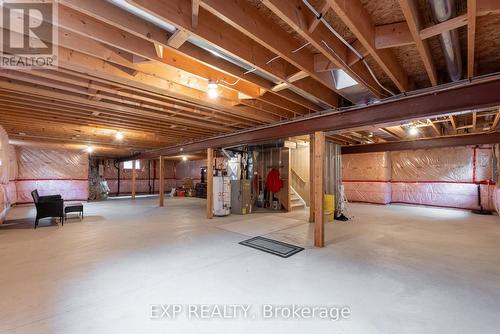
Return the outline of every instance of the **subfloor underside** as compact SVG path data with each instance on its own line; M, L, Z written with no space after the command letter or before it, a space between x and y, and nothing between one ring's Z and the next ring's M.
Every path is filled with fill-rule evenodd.
M500 326L500 222L499 216L476 216L467 211L396 205L385 206L358 204L349 204L350 222L326 223L326 248L312 248L313 225L306 222L309 212L266 213L206 220L205 201L192 198L168 198L164 208L157 208L157 197L135 199L119 199L85 204L85 219L71 218L62 226L48 220L42 220L37 231L32 228L33 206L18 206L10 211L7 224L0 226L0 333L266 333L488 333L497 333ZM247 304L256 315L252 318L198 320L180 316L174 320L155 320L151 318L151 307L158 304L198 305L203 304ZM336 321L326 320L262 319L260 312L263 304L282 305L308 305L350 307L351 319ZM286 259L237 244L256 234L304 247L304 251Z

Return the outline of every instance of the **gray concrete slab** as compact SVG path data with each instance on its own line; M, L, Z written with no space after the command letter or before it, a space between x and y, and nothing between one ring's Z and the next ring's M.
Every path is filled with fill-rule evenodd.
M307 214L302 211L262 216L258 214L205 220L204 200L188 198L168 198L164 208L158 208L156 198L141 198L134 201L124 199L85 204L85 218L82 222L77 218L68 220L64 227L42 221L38 230L32 230L33 207L27 206L15 207L8 215L13 224L0 227L0 333L320 333L497 333L500 326L500 221L498 216L477 216L461 210L427 208L412 206L350 204L353 221L326 225L327 248L317 250L311 247L313 226L305 221ZM174 320L151 320L151 304L249 304L255 318L196 320L181 316ZM262 319L262 304L349 306L351 319L341 321L311 320ZM287 242L305 245L307 250L285 259L237 244L254 231ZM263 228L263 219L279 228ZM251 228L254 221L257 231Z

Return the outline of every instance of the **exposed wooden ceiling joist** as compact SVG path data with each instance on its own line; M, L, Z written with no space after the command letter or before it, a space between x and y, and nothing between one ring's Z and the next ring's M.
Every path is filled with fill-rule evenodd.
M348 54L352 52L335 36L322 24L319 24L313 32L308 32L308 22L315 16L309 11L305 11L300 0L263 0L263 4L298 33L302 38L313 46L317 50L331 63L338 69L342 69L358 82L366 87L375 96L379 98L384 95L380 88L364 66L348 66L347 61ZM312 55L314 70L318 72L316 61L318 60L317 55ZM322 73L324 77L331 78L331 74Z
M468 78L474 77L474 69L475 65L474 61L475 51L475 45L476 23L476 17L477 5L476 0L467 0L467 16L468 20L467 41L467 72Z
M224 50L235 58L239 59L247 64L251 64L260 70L283 81L284 81L291 71L296 72L298 68L292 69L293 66L286 62L281 60L278 55L243 33L229 24L221 20L211 13L201 8L199 17L198 28L193 32L191 26L191 8L188 2L180 0L159 0L154 2L145 0L135 0L130 2L144 10L179 28L190 32L194 35L208 43ZM336 94L324 85L315 87L303 86L300 89L331 106L337 106L335 99ZM287 52L294 51L292 49Z
M393 82L401 92L409 91L410 87L407 74L397 60L390 50L384 49L375 49L375 26L370 16L360 1L361 0L352 0L348 1L340 0L328 0L331 7L335 12L348 27Z
M163 59L167 64L175 66L192 73L204 77L207 75L207 66L216 72L210 73L209 79L218 80L223 86L226 82L233 83L239 79L240 81L232 87L255 97L242 89L241 85L246 82L259 86L265 90L270 91L273 85L268 81L246 70L189 43L184 43L178 50L168 47L168 36L164 30L138 17L133 16L108 2L97 0L64 0L64 4L87 15L95 18L110 25L146 40L164 46L164 55ZM322 109L319 106L308 100L296 94L288 91L274 93L277 95L297 104L296 109L298 114L306 114L312 111L318 111ZM306 107L309 110L303 111L299 110ZM190 60L187 65L187 58ZM233 77L227 77L228 74Z
M431 54L429 46L427 41L420 38L420 33L421 27L419 15L417 8L417 4L412 0L399 0L399 3L407 22L407 26L415 43L421 59L423 63L428 76L432 86L436 86L438 83L437 77L436 70Z
M352 129L376 124L382 126L399 122L445 115L462 112L475 108L487 108L500 105L500 97L497 93L500 89L500 78L496 77L485 80L477 80L465 85L457 85L453 87L396 100L360 107L341 113L327 113L299 120L290 121L255 129L244 130L234 134L220 136L179 146L174 146L139 154L139 158L151 158L161 155L167 156L177 154L181 148L186 152L195 151L210 148L214 148L281 138L312 133L316 131L331 131Z

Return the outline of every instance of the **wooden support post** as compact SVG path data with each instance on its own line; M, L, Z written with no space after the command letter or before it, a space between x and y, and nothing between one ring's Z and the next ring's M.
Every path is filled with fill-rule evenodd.
M207 152L207 218L212 220L213 216L213 162L213 149L208 147Z
M164 205L164 191L165 193L164 184L164 161L163 156L160 156L159 159L159 207L163 207Z
M324 166L325 144L325 132L315 132L314 139L314 216L315 220L314 239L314 243L315 247L324 247L324 233L323 210L324 184Z
M309 176L310 190L310 209L309 222L312 223L314 222L314 135L310 135L310 142L309 149L310 153L309 170L310 178Z
M131 193L131 197L134 201L136 197L136 160L133 160L132 163L132 182Z
M287 170L288 179L287 183L288 183L288 192L287 201L287 212L291 212L292 210L292 198L291 200L292 192L292 173L291 169L292 159L292 149L290 148L288 148L288 172Z

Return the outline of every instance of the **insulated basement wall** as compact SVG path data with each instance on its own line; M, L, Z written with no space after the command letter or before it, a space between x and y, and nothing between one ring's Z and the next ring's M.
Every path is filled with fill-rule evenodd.
M392 203L405 203L471 209L478 209L478 186L481 192L482 205L486 209L494 209L494 199L495 187L493 183L493 152L491 146L486 145L479 147L463 147L408 151L388 152L344 155L343 160L344 186L348 200L383 204Z
M11 203L9 192L10 166L10 150L9 140L7 134L4 129L0 126L0 224L4 221L6 215L10 207Z
M346 195L349 201L358 202L365 202L383 204L391 203L391 157L389 152L375 152L377 153L356 154L342 155L342 173L344 189Z
M18 173L16 180L17 198L17 202L22 203L27 203L32 202L31 190L37 189L40 195L49 195L60 194L64 200L68 201L75 200L88 200L88 155L80 151L61 150L16 146L17 155Z
M165 160L164 165L164 188L166 192L170 192L171 188L182 186L184 178L188 177L193 179L194 184L200 182L200 168L206 166L206 160L179 161ZM158 161L154 160L148 165L148 160L139 160L140 167L136 172L136 194L145 194L154 193L158 193L159 187L159 166ZM115 168L113 160L106 160L104 163L104 176L110 189L110 195L114 196L118 195L118 170ZM119 163L120 173L120 195L130 195L132 188L132 169L124 169L124 163ZM149 171L149 165L152 169Z

